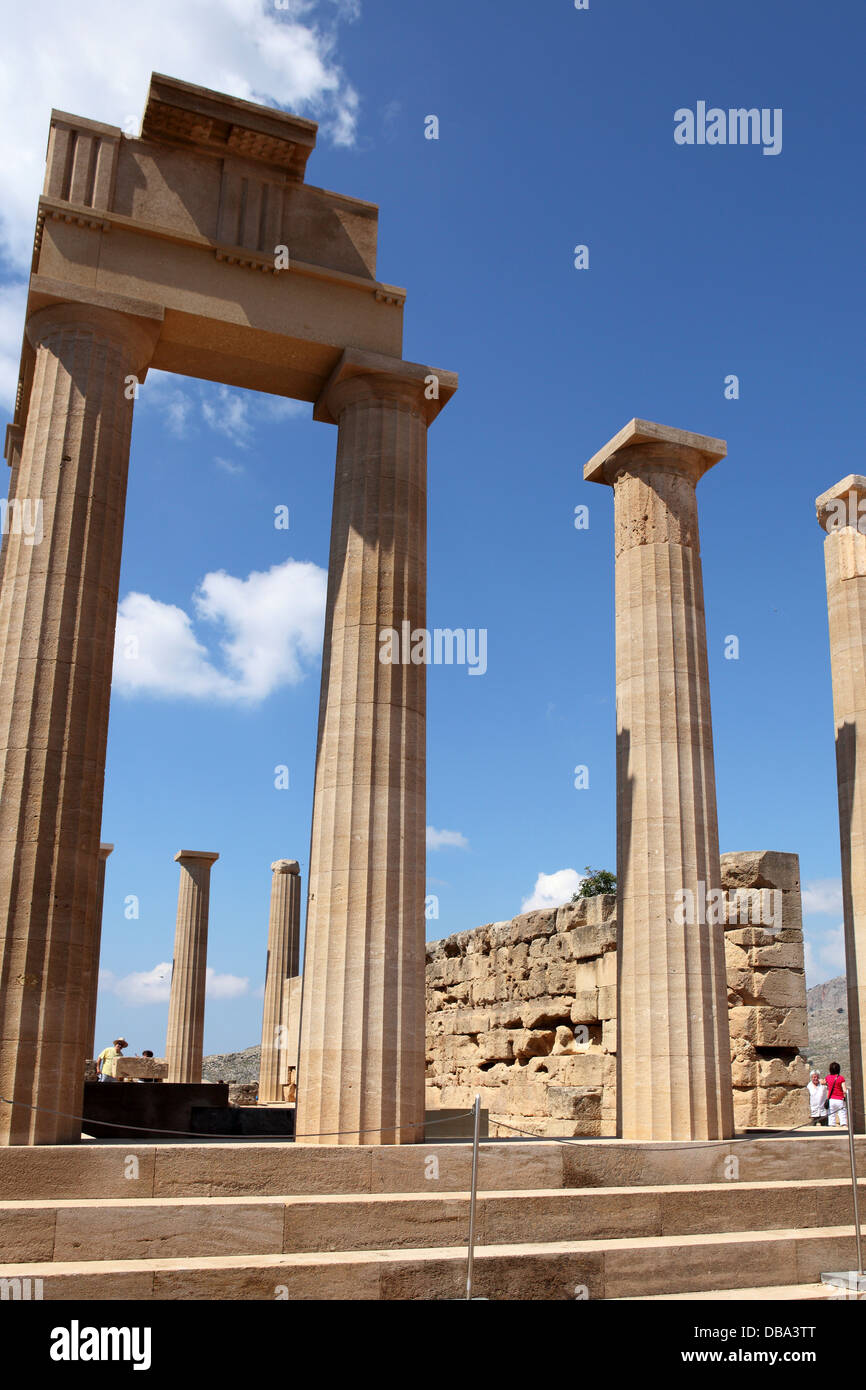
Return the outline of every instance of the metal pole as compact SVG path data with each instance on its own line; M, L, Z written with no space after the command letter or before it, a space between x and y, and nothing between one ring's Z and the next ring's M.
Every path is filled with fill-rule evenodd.
M466 1300L472 1300L474 1256L476 1202L480 1127L481 1098L477 1093L474 1104L474 1125L470 1204L470 1213L466 1291Z
M846 1097L850 1159L852 1179L853 1205L857 1260L857 1273L861 1278L864 1274L857 1180L855 1144L854 1133L854 1120L851 1103L851 1088L849 1084Z

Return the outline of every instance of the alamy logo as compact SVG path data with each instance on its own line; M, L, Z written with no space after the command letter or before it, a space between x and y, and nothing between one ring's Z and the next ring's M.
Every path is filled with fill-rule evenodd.
M379 659L382 664L425 665L467 665L469 675L483 675L487 669L487 629L434 629L432 633L426 629L413 629L410 622L404 620L399 631L393 628L382 629L379 634Z
M73 1319L68 1327L59 1326L52 1329L49 1353L53 1361L132 1361L134 1370L148 1370L151 1365L151 1327L107 1327L81 1326L78 1320Z
M783 113L781 108L749 108L725 109L707 106L706 101L698 101L694 112L689 108L680 108L675 113L674 141L679 145L763 145L763 155L779 155L782 150L782 127Z
M43 1299L43 1280L39 1278L32 1279L27 1277L0 1278L0 1300L30 1301Z
M12 498L13 499L0 499L0 534L24 535L24 544L30 546L41 543L43 536L43 504L41 498L37 500Z

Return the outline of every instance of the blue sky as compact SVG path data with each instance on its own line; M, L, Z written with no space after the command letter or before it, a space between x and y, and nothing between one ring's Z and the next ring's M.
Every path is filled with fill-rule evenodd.
M634 415L727 439L729 455L699 485L722 850L798 851L806 894L811 984L841 972L839 844L822 541L813 498L862 464L859 410L863 369L863 5L625 0L543 0L543 4L329 0L278 11L253 0L157 0L121 26L103 23L107 0L82 0L76 28L58 0L50 4L11 22L12 62L23 70L37 19L44 52L30 88L12 71L4 100L13 106L21 154L6 173L0 380L8 406L21 330L21 287L51 106L122 125L142 111L150 69L276 104L323 122L308 181L380 204L378 278L408 288L403 356L460 373L460 390L429 432L429 626L487 629L488 672L431 666L428 683L428 824L466 842L430 850L428 890L440 903L431 938L511 916L537 897L538 876L615 865L615 797L612 496L582 479L582 464ZM98 1035L162 1051L167 1009L159 967L172 957L179 848L219 850L212 878L207 1052L246 1046L259 1039L271 860L296 857L306 878L318 697L322 575L327 559L336 430L311 421L309 409L175 378L150 377L136 409L121 590L121 614L145 614L158 641L150 691L115 680L102 837L117 845L107 870ZM710 106L782 109L782 153L766 157L758 146L677 146L673 113L703 100ZM425 117L439 116L439 140L425 140ZM577 505L590 506L588 530L573 527ZM589 246L589 269L574 269L577 244ZM589 767L589 788L574 789L576 764ZM739 376L740 399L725 399L727 375ZM739 660L723 658L728 635L739 637ZM289 530L274 528L275 507L289 508ZM274 788L276 766L289 767L289 789Z

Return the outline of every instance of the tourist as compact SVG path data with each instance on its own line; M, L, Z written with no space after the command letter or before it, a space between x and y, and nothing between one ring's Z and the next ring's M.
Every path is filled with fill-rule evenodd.
M102 1082L114 1082L118 1080L116 1073L117 1060L122 1054L122 1050L130 1045L123 1037L114 1040L112 1047L106 1047L99 1055L97 1059L97 1066L98 1080Z
M807 1088L809 1093L811 1120L812 1126L826 1126L828 1122L828 1093L826 1085L820 1080L820 1073L816 1070L812 1070Z
M838 1062L832 1062L826 1080L829 1108L829 1114L828 1125L832 1127L835 1123L839 1126L847 1126L847 1112L845 1102L845 1098L847 1094L845 1078L840 1075L841 1068Z

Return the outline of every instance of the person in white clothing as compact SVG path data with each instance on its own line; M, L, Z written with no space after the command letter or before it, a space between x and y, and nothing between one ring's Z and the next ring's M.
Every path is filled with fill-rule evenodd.
M807 1088L809 1097L811 1120L812 1126L825 1126L828 1122L828 1107L827 1086L821 1081L820 1074L817 1070L812 1070Z

